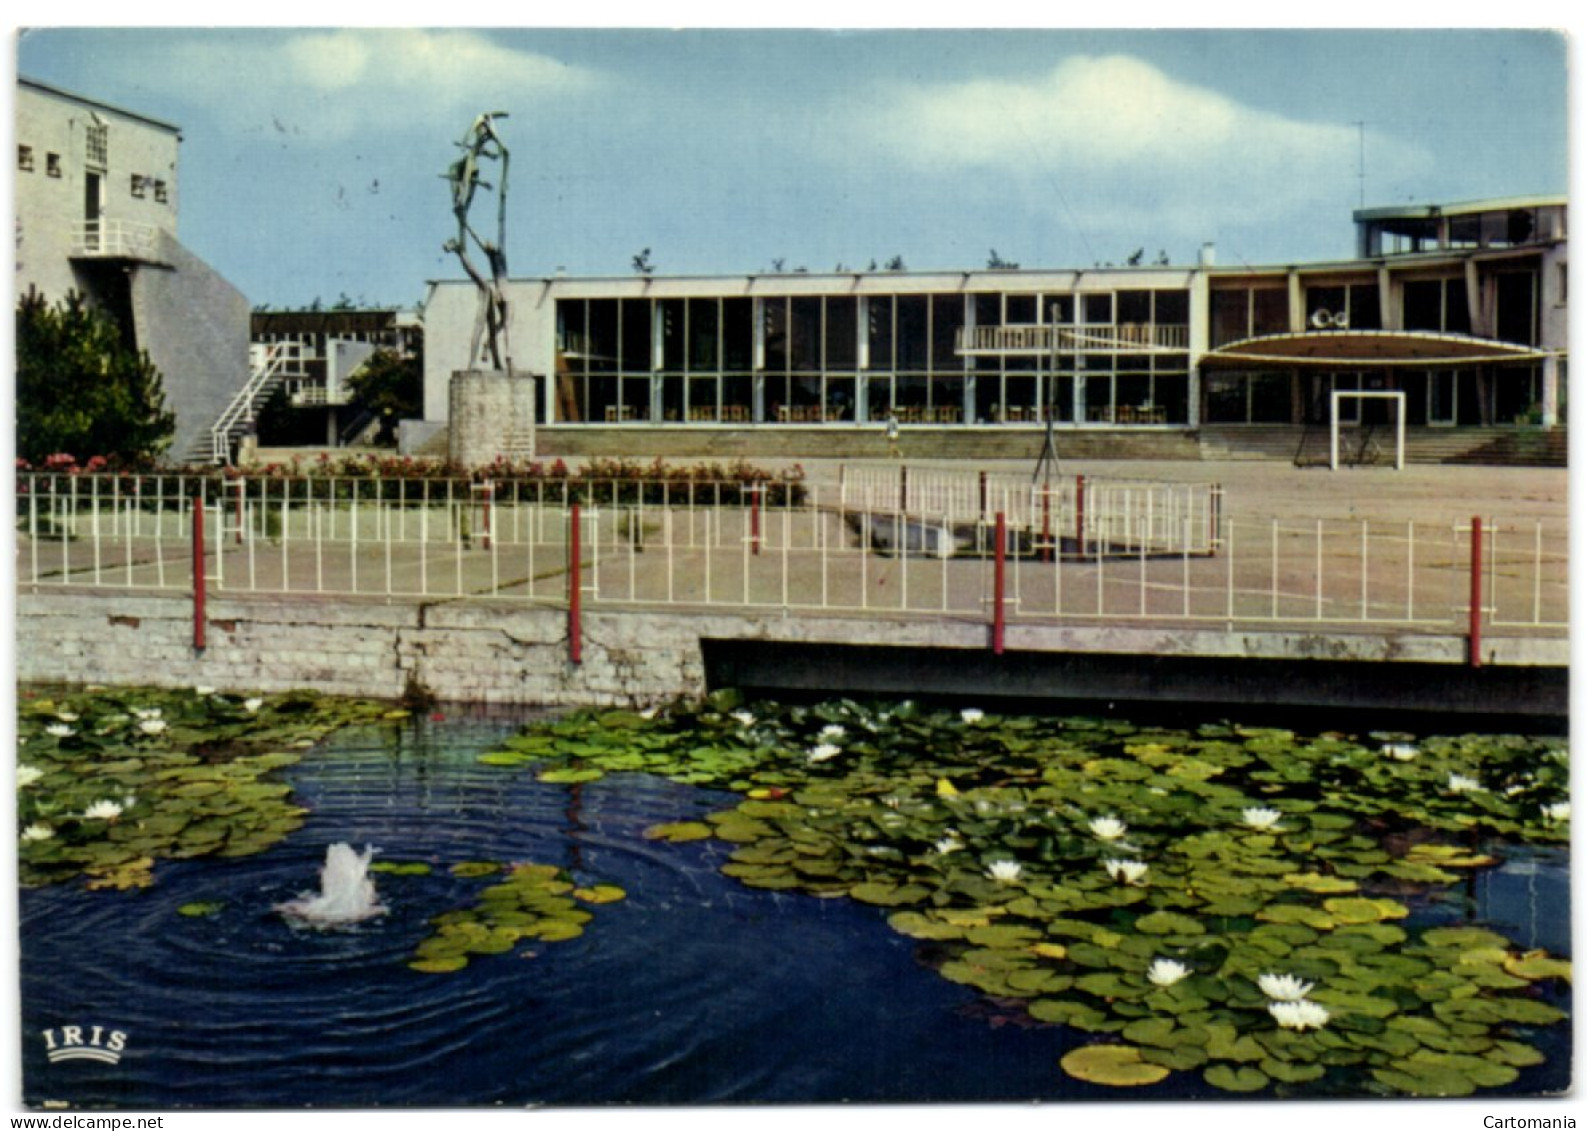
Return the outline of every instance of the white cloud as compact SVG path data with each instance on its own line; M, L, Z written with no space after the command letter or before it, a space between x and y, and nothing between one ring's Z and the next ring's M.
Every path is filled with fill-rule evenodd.
M1139 207L1143 195L1159 195L1161 209L1191 208L1205 219L1208 204L1227 209L1292 209L1355 180L1359 136L1354 124L1303 121L1241 103L1216 91L1181 82L1137 58L1116 56L1070 56L1044 75L1026 80L987 79L880 91L873 111L853 116L861 137L848 143L872 147L909 166L951 174L983 171L1032 188L1055 180L1087 190L1081 208L1110 208L1109 184ZM1376 179L1424 171L1431 160L1421 147L1369 136Z
M472 115L486 110L506 110L529 99L596 89L603 81L596 72L565 64L549 56L505 46L480 33L462 30L357 29L353 30L304 30L231 38L221 47L203 36L178 40L161 53L159 65L180 76L179 91L234 125L268 123L312 141L336 141L361 131L456 124L459 135ZM149 65L146 58L125 66Z

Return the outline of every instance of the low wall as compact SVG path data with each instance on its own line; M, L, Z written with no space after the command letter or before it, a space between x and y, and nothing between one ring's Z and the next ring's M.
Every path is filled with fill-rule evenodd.
M1481 669L1467 666L1464 638L1421 634L1228 631L1179 627L1010 624L1005 655L992 654L988 625L964 619L916 620L781 615L777 612L648 611L602 608L585 613L581 664L570 663L566 609L476 601L388 603L382 600L248 597L210 600L204 650L193 648L192 602L183 596L75 593L19 593L16 599L16 669L20 682L214 687L234 691L277 691L310 686L329 693L395 699L416 686L447 702L567 706L652 703L730 683L761 688L888 694L959 694L1043 699L1261 703L1564 717L1568 711L1568 640L1490 637Z

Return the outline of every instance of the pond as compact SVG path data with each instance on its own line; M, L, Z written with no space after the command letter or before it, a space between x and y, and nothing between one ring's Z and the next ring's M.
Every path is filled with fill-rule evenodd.
M1316 737L1221 726L1172 731L1105 719L1027 720L907 704L782 707L723 699L646 716L616 711L530 725L489 716L388 718L371 708L316 747L301 704L209 696L219 709L195 716L166 696L162 727L112 751L80 746L90 720L45 723L63 704L24 707L24 820L58 832L24 841L21 913L24 1100L92 1107L274 1107L894 1102L1193 1097L1555 1092L1569 1085L1568 879L1562 742L1513 738ZM293 926L276 908L315 886L328 844L378 847L372 878L389 913L336 931ZM28 793L92 775L70 807L144 781L105 825L125 849L102 859L65 816L40 813ZM1313 1025L1259 988L1270 973L1328 1018ZM117 1046L118 1059L52 1059L73 1026L82 1045ZM238 746L172 755L185 739L218 733ZM1456 763L1481 776L1482 786L1439 791ZM1382 806L1362 808L1362 789L1384 785ZM1406 822L1402 779L1421 797ZM263 758L248 775L217 768Z

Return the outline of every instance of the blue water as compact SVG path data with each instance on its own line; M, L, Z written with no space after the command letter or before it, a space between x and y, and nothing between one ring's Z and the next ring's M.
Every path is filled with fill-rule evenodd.
M243 859L162 862L153 888L135 893L87 892L69 885L21 893L24 1100L92 1106L223 1107L667 1104L866 1101L891 1102L1115 1098L1118 1094L1066 1078L1057 1060L1084 1035L1029 1024L917 962L917 943L887 929L884 911L850 902L748 889L717 873L730 845L649 843L640 834L653 823L692 819L732 802L733 797L632 774L569 788L474 762L516 724L476 719L345 734L289 772L301 802L313 812L305 827L268 853ZM621 885L629 898L597 907L581 938L530 945L530 953L477 957L456 974L421 974L405 966L434 914L470 904L483 883L451 876L445 868L467 859L557 863L583 882ZM1522 945L1569 953L1568 884L1561 858L1515 860L1424 912L1431 918L1483 917ZM315 886L326 844L376 844L389 859L432 862L431 876L376 876L389 916L345 932L292 929L271 907ZM47 1061L42 1030L74 1024L126 1033L120 1064ZM1557 1090L1569 1081L1565 1032L1549 1064L1523 1073L1513 1091ZM1197 1075L1182 1073L1152 1092L1161 1099L1197 1094ZM212 918L181 917L182 904L224 900Z

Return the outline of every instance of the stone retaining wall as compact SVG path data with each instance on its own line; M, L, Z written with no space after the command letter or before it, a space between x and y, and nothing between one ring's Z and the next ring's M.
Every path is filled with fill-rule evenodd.
M479 601L408 602L299 596L211 599L203 651L193 648L192 602L185 596L94 592L18 593L16 600L16 669L20 682L212 687L233 691L277 691L309 686L329 693L394 699L420 689L445 702L562 706L647 704L704 692L713 679L771 688L1033 697L1042 699L1134 697L1274 703L1283 701L1472 711L1564 714L1569 640L1512 638L1488 640L1483 668L1468 666L1464 638L1419 634L1230 631L1179 626L1009 625L1006 656L992 655L988 625L965 619L911 620L881 617L785 616L778 612L599 609L585 614L581 665L569 662L568 613L563 608Z

